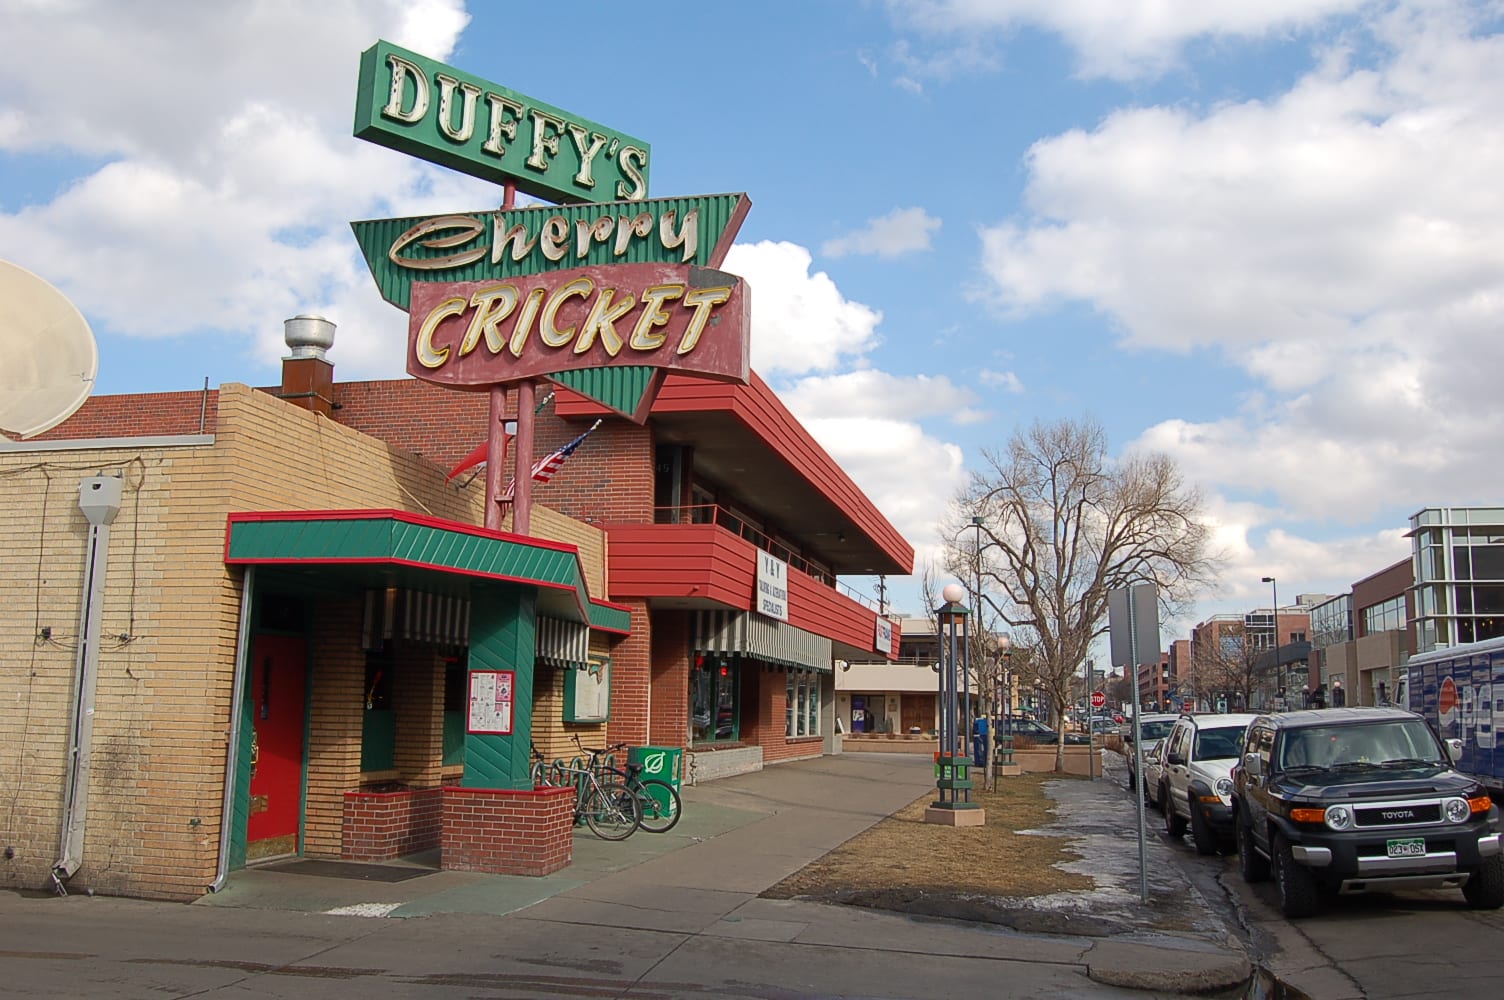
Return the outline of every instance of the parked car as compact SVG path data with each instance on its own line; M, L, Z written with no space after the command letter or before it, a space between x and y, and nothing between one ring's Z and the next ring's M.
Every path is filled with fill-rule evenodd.
M1249 714L1187 715L1179 717L1166 740L1159 797L1163 808L1167 833L1173 838L1180 838L1189 826L1197 853L1212 854L1221 846L1230 846L1234 835L1231 770L1238 761L1246 728L1256 716Z
M1163 756L1166 740L1161 739L1146 748L1143 757L1143 775L1142 792L1146 805L1152 809L1160 809L1162 805L1159 797L1163 772Z
M1144 755L1170 733L1179 716L1175 714L1145 714L1139 718L1138 726L1144 745ZM1136 784L1137 765L1136 760L1140 755L1134 752L1134 721L1130 718L1120 729L1124 744L1124 751L1127 763L1127 788L1132 791Z
M1028 719L1005 720L1001 733L1008 734L1010 725L1012 735L1025 737L1038 745L1055 745L1059 742L1058 731L1036 720ZM1064 742L1068 745L1085 744L1088 738L1083 734L1066 732Z
M1313 914L1325 894L1416 888L1459 888L1469 906L1478 910L1504 907L1504 847L1499 808L1476 777L1455 770L1453 753L1418 714L1395 708L1336 708L1255 717L1248 727L1243 755L1232 776L1237 842L1243 879L1251 883L1274 876L1282 911L1290 918Z

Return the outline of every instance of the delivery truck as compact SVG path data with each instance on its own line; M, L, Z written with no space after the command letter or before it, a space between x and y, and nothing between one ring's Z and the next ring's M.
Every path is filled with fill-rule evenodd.
M1496 801L1504 800L1504 746L1499 732L1504 725L1504 637L1427 652L1412 657L1403 669L1406 677L1403 705L1426 718L1444 740L1461 748L1455 762L1458 771L1474 776L1489 789Z

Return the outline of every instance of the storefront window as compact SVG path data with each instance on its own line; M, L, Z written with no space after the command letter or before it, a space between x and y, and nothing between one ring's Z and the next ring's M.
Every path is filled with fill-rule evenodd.
M739 712L738 695L739 665L733 660L705 657L698 657L690 678L690 704L693 742L717 742L734 741L739 738Z
M820 734L820 695L818 674L798 671L789 671L787 684L786 737L815 736Z

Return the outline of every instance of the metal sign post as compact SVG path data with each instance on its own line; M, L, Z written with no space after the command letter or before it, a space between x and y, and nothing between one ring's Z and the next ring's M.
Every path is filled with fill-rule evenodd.
M1157 587L1150 582L1117 589L1109 592L1109 624L1114 665L1124 662L1133 674L1133 712L1132 727L1135 781L1139 855L1139 879L1141 902L1147 902L1145 808L1143 781L1142 732L1140 715L1141 697L1137 664L1146 661L1139 647L1153 635L1153 659L1157 661L1159 657Z

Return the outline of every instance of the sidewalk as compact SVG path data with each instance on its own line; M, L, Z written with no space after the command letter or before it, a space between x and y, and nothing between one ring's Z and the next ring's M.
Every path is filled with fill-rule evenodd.
M793 900L760 899L760 893L933 788L933 774L928 756L852 753L774 767L684 790L685 816L672 832L609 843L584 832L576 836L574 864L545 879L441 871L418 863L378 866L325 862L235 872L224 890L194 905L411 918L435 914L514 914L521 919L756 940L835 945L1077 966L1098 983L1177 995L1230 987L1247 980L1251 969L1241 945L1181 873L1175 854L1157 837L1145 838L1151 906L1139 903L1136 811L1121 779L1064 780L1046 785L1059 805L1057 818L1045 832L1080 840L1083 859L1070 867L1096 881L1095 889L1009 902L1002 908L1007 927L865 909Z

